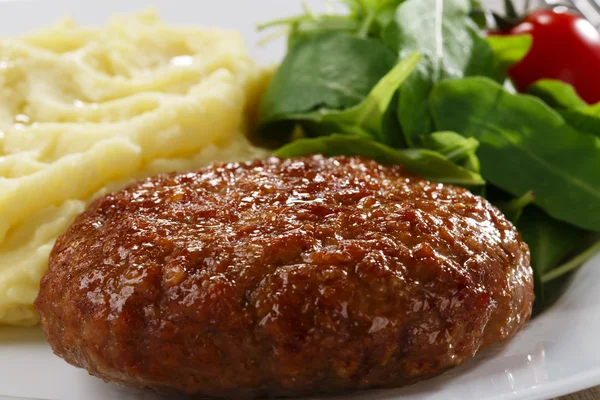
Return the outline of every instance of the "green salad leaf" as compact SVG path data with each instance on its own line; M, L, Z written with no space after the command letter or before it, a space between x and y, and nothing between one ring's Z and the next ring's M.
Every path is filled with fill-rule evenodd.
M262 100L259 117L262 131L269 124L280 121L290 120L290 115L311 112L319 109L340 110L356 105L364 99L376 83L391 70L396 63L397 56L384 44L374 39L357 37L346 33L331 33L313 37L301 42L290 50L272 80ZM281 136L288 132L276 132Z
M592 105L588 105L576 92L574 88L570 85L560 81L548 79L544 79L537 82L528 88L527 92L540 98L558 111L568 124L579 131L591 134L600 137L600 104Z
M494 64L499 75L506 74L506 72L509 68L522 60L526 56L530 49L532 44L532 39L530 35L494 35L492 36L488 36L486 39L494 55Z
M479 143L475 138L467 138L455 132L446 131L448 132L435 132L428 135L424 138L424 146L429 149L434 150L442 154L447 158L457 164L476 173L480 173L480 163L476 153Z
M556 80L548 79L543 79L536 82L527 89L527 93L535 96L541 99L553 108L560 109L567 109L583 107L587 106L587 104L576 92L572 85Z
M441 80L458 78L478 75L492 77L497 77L492 51L475 22L470 18L471 0L419 0L403 2L396 10L394 18L385 29L383 38L385 42L399 54L401 60L415 51L423 55L423 59L415 71L400 89L398 117L407 142L411 147L421 146L421 137L431 132L433 128L428 105L429 94L435 83Z
M537 82L527 89L528 93L534 95L543 100L549 105L557 110L568 124L579 131L594 135L600 137L600 104L593 105L589 105L580 97L572 86L566 83L560 81L548 79L544 79Z
M558 111L569 125L578 130L596 136L600 138L600 107L594 106L578 109L572 109L558 110Z
M532 191L530 191L517 198L512 199L511 201L501 202L496 202L494 203L510 221L514 224L518 223L526 207L535 201L535 193Z
M531 264L536 282L535 288L538 300L543 302L547 300L547 294L544 288L544 276L549 273L555 268L571 253L578 247L589 233L566 223L556 220L536 207L527 207L521 216L516 225L524 240L528 244L531 254Z
M488 79L475 77L456 80L449 80L438 83L431 93L430 101L432 114L438 129L460 132L463 136L476 138L481 145L477 153L480 160L482 175L491 183L516 196L520 196L533 189L536 195L535 203L553 217L586 229L600 231L600 138L580 132L567 125L561 116L538 99L524 95L514 95L507 92L498 84Z
M543 284L545 284L556 280L573 271L578 268L593 257L597 253L600 251L600 239L597 234L592 237L596 240L584 250L569 260L544 274L541 279Z
M310 112L298 114L289 114L285 118L297 122L304 122L305 132L311 136L320 135L326 135L334 132L360 136L367 138L372 138L387 144L396 144L394 138L399 136L387 131L384 127L384 118L398 88L410 74L418 63L421 57L417 54L412 54L397 65L379 81L365 99L357 105L343 110L332 110L323 108Z
M337 156L341 155L352 156L364 156L385 164L397 164L404 165L407 169L428 179L435 181L469 187L483 185L485 182L480 175L457 165L439 153L428 149L395 149L373 140L352 136L334 134L329 136L297 140L282 147L276 151L275 155L286 158L315 154L322 154L326 156Z

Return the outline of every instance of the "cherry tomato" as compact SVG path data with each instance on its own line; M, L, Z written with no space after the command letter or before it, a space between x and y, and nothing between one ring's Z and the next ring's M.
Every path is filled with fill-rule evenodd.
M571 84L582 98L590 104L600 102L600 32L588 21L580 16L567 11L563 8L554 10L546 9L535 11L529 15L520 23L505 33L512 35L528 33L532 36L533 42L531 50L524 59L509 70L509 75L513 80L518 90L522 91L536 81L545 78L556 79Z

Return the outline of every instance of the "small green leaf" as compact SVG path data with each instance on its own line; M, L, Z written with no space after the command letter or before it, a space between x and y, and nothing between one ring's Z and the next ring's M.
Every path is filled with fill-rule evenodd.
M586 107L587 103L580 97L572 86L561 81L549 79L543 79L537 81L526 90L527 93L540 98L553 108L560 109L571 109L575 108Z
M277 150L274 155L286 158L315 154L322 154L326 156L337 156L341 155L352 156L361 156L373 159L381 163L403 165L409 170L429 180L469 187L474 186L480 186L485 183L480 175L454 164L439 153L425 149L395 149L372 140L351 136L333 134L325 137L297 140Z
M574 128L582 132L599 137L600 139L600 110L598 107L590 106L590 107L579 109L562 109L558 111L568 124Z
M341 133L376 139L385 143L387 138L383 136L383 127L384 117L396 92L404 80L408 77L420 60L421 56L417 54L412 54L398 64L379 81L363 101L355 106L342 111L323 108L316 111L298 114L290 114L286 118L298 122L305 122L305 129L309 135L326 135L332 133Z
M600 138L580 132L567 125L560 115L538 99L527 95L514 95L507 92L498 84L486 78L466 78L458 80L449 80L438 83L432 92L430 100L432 113L438 129L460 132L463 136L476 138L480 144L477 154L480 160L482 174L488 181L515 196L520 196L532 189L536 194L535 203L553 217L583 228L600 232Z
M482 8L477 8L473 7L473 11L470 14L471 19L475 22L480 29L489 29L488 16L492 14L489 11Z
M527 207L516 225L524 240L528 244L531 254L531 264L536 282L535 288L537 300L543 303L554 297L550 290L557 289L548 287L542 283L543 277L552 271L556 267L583 242L588 233L571 225L552 218L537 207Z
M600 239L588 247L587 249L571 259L567 261L563 264L549 271L544 274L541 279L542 283L548 283L561 277L568 273L570 273L584 264L600 251Z
M506 71L512 66L518 63L526 56L530 49L532 44L532 40L531 36L527 34L521 35L492 35L487 37L486 39L494 55L494 64L499 74L506 74Z
M331 113L327 115L336 118L346 124L354 124L362 127L376 136L381 129L382 117L388 108L395 93L401 85L414 69L421 59L421 55L413 53L407 57L398 64L387 74L380 80L366 98L358 105L352 108L336 113Z
M413 73L401 88L399 94L398 117L407 143L412 147L422 146L421 138L434 130L428 104L428 96L435 83L442 80L479 75L498 78L494 64L492 52L476 23L470 17L473 3L469 0L418 0L404 2L396 9L394 17L384 31L383 40L403 58L414 52L423 53L423 58Z
M294 115L312 112L319 109L342 110L359 104L369 93L379 80L389 72L396 63L397 58L393 52L378 40L361 38L344 33L330 33L309 38L299 43L291 49L272 79L262 101L259 114L259 130L264 136L274 134L266 128L271 124L283 121L294 121ZM275 135L286 137L289 132L278 130Z
M579 96L575 90L571 85L555 80L545 79L536 82L527 89L527 93L534 95L540 98L557 110L568 124L579 131L600 137L600 104L593 105L589 105L583 100Z
M499 202L495 204L514 225L518 222L523 212L526 207L534 202L535 198L535 193L532 191L528 191L523 195L510 201L506 202Z
M434 132L424 138L424 146L429 149L434 150L442 154L447 158L455 163L464 167L474 172L479 173L480 168L480 164L475 152L479 146L479 142L473 138L467 138L455 132Z

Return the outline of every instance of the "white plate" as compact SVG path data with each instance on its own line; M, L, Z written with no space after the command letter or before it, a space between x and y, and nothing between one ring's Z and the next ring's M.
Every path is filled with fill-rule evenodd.
M506 345L487 351L468 363L437 378L402 389L358 393L347 397L364 400L421 399L544 399L576 391L600 384L600 295L600 255L577 273L568 290L558 304L530 323L526 329ZM0 396L71 400L138 399L157 399L152 393L131 390L104 383L83 371L70 366L52 354L39 329L0 328ZM253 26L258 22L298 12L300 8L299 0L198 0L194 1L152 0L161 15L170 22L206 25L237 29L243 33L254 57L261 61L275 61L285 52L282 41L261 50L256 45L258 37ZM0 35L20 33L49 23L64 15L70 15L83 23L101 24L112 12L130 12L139 10L147 6L147 0L58 0L0 1Z

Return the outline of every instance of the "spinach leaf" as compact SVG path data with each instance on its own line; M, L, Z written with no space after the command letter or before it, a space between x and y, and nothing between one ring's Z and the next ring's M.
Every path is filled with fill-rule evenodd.
M583 100L579 96L571 85L555 80L545 79L536 82L526 90L527 92L540 98L552 107L556 109L570 126L580 131L600 137L600 104L590 106Z
M477 154L481 163L482 175L491 183L516 196L532 190L536 193L535 203L553 217L589 230L600 231L600 138L580 132L567 125L560 115L538 99L527 95L513 95L503 90L501 86L488 79L475 77L458 80L447 80L437 84L430 97L431 110L438 129L460 132L463 136L476 138L481 144Z
M538 275L543 276L554 268L572 251L582 242L587 233L585 230L579 229L571 225L552 218L537 207L528 207L523 214L517 224L517 227L523 238L530 248L532 255L532 267Z
M600 108L592 106L587 108L577 109L572 109L558 110L558 111L568 124L579 131L596 136L600 138Z
M520 61L526 56L530 49L532 44L532 39L530 35L521 35L509 36L503 35L499 36L496 35L492 36L488 36L486 39L494 55L494 63L497 73L501 75L505 75L507 70L512 66Z
M358 37L343 33L333 33L312 37L303 41L291 49L275 74L263 98L259 114L259 123L262 130L267 125L276 121L289 120L289 115L309 112L321 108L335 110L344 109L360 103L378 81L395 65L397 56L379 40ZM279 136L285 136L288 132L279 132Z
M536 297L543 303L553 297L543 281L543 277L550 272L582 243L588 233L571 225L552 218L537 207L527 207L516 225L522 237L529 247L531 254L531 265L534 273Z
M595 241L583 251L561 265L549 271L542 276L542 283L548 283L562 277L578 268L588 261L600 251L600 240L597 235L594 235Z
M384 129L384 119L395 94L401 84L408 77L420 60L420 55L412 54L397 65L377 83L371 92L360 104L342 111L336 110L322 109L312 112L297 114L291 114L285 117L291 120L305 122L305 132L310 135L327 135L331 133L343 133L376 139L382 143L397 144L393 137L400 137L399 132L391 132Z
M471 187L485 184L480 175L456 165L437 152L425 149L395 149L375 141L358 137L334 134L324 137L297 140L277 150L274 155L287 158L315 154L322 154L326 156L336 156L340 155L353 156L364 156L385 164L398 164L403 165L409 170L429 180Z
M479 173L480 169L480 163L476 155L476 151L479 146L479 142L473 138L466 138L455 132L434 132L424 138L424 146L429 149L434 150L442 154L448 159L461 166L474 172Z
M586 133L600 137L600 103L593 105L574 108L560 109L558 111L569 125L578 130Z
M536 82L526 90L527 93L540 98L553 108L560 109L567 109L583 107L587 106L587 103L581 99L572 86L566 83L557 80L547 79L543 79Z
M412 148L421 145L421 137L431 132L433 127L427 102L430 91L435 83L444 79L460 78L464 76L481 75L497 78L492 51L475 23L469 16L471 9L471 0L415 0L402 3L396 10L395 17L384 30L383 39L388 45L399 53L401 60L413 52L424 54L423 59L413 74L400 89L398 117L407 142Z
M517 224L521 217L524 211L527 206L534 202L535 198L535 194L532 190L523 195L510 201L502 202L496 202L494 203L502 212L513 224Z

